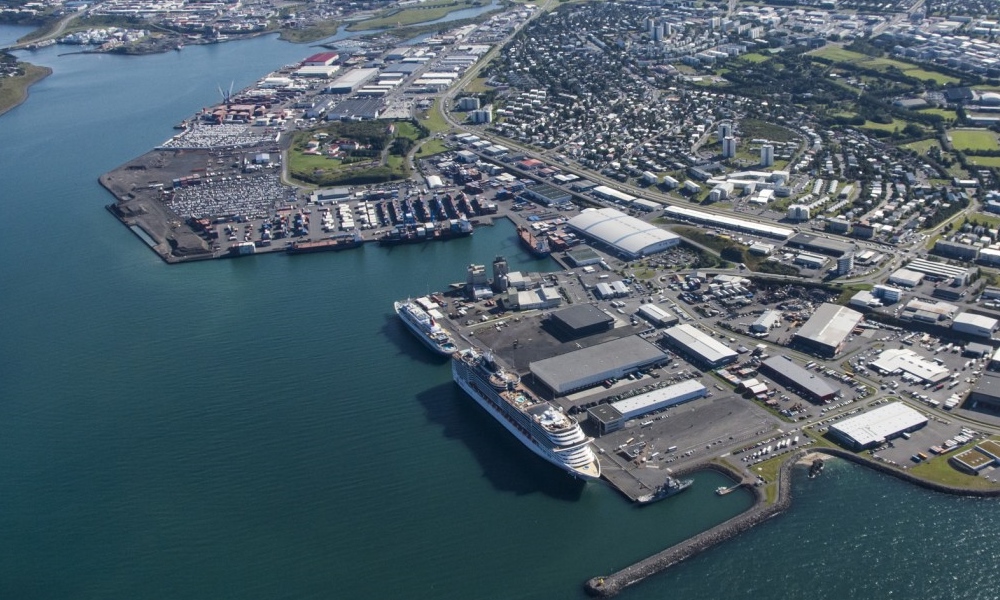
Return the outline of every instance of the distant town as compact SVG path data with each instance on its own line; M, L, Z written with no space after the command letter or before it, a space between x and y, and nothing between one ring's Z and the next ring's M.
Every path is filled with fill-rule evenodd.
M666 474L684 474L711 464L756 493L760 508L780 504L785 493L778 484L791 458L821 466L820 456L838 455L915 483L951 493L1000 496L1000 138L1000 11L994 3L914 0L793 2L544 2L480 5L428 2L251 4L109 2L25 3L3 9L7 20L75 11L110 27L66 30L48 40L114 51L142 46L168 29L170 48L268 31L321 31L332 20L383 33L332 41L239 91L220 86L218 103L177 124L177 135L100 179L116 200L107 209L167 263L332 251L369 252L400 244L454 243L505 218L515 224L522 253L560 264L553 273L511 273L504 258L471 267L450 288L414 301L412 314L430 315L459 348L486 350L532 394L579 423L596 450L601 476L632 501L657 495ZM473 20L416 27L470 6L482 10ZM590 591L610 595L618 585L603 577Z

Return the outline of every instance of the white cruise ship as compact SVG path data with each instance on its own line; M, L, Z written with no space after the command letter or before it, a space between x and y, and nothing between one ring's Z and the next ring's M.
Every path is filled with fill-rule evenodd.
M575 477L593 480L601 476L600 464L591 447L591 438L585 436L576 420L562 412L553 404L533 397L520 383L520 378L514 373L506 371L491 354L482 354L473 349L454 354L452 362L453 377L457 384L530 449L536 454Z
M457 351L457 347L449 334L435 322L431 316L416 303L408 299L404 302L398 301L394 303L395 312L412 332L427 346L436 353L443 355L450 355Z

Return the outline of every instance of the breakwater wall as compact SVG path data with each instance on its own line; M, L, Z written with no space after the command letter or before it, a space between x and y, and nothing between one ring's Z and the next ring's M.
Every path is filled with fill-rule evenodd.
M751 509L721 524L610 575L591 578L585 584L585 590L589 595L597 597L612 597L625 588L691 557L695 556L772 518L785 511L791 502L790 483L791 471L798 459L805 455L804 449L792 455L782 465L778 473L778 497L773 504L767 505L764 490L757 487L751 488L755 496L755 504ZM739 481L743 479L741 475L719 464L711 463L702 467L721 472Z
M951 486L922 479L904 471L839 448L814 447L800 450L788 456L778 471L777 498L773 504L767 505L763 489L754 487L755 503L751 509L721 524L610 575L591 578L585 584L585 590L589 595L597 597L611 597L628 587L738 535L784 512L791 505L791 472L798 461L808 454L817 453L844 459L929 490L947 494L971 497L1000 497L1000 489L973 489ZM715 470L740 481L741 476L734 471L722 465L711 463L698 468Z

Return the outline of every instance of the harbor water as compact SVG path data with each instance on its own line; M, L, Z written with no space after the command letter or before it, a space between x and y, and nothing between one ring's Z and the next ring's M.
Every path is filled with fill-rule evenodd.
M530 259L507 221L446 243L299 256L261 256L168 267L102 207L114 200L96 182L102 174L170 137L174 124L219 100L218 87L243 86L314 51L266 37L151 56L61 55L60 45L17 55L54 71L30 90L30 100L0 118L0 223L0 417L2 493L0 497L0 598L575 598L588 577L612 572L748 509L750 494L714 495L725 480L716 473L698 474L691 490L639 510L603 484L580 484L534 457L451 383L449 364L430 355L393 315L392 300L432 292L464 278L466 266L505 255L515 270L550 270L555 263ZM843 598L867 596L854 588L915 597L981 597L998 587L995 547L987 537L1000 511L997 503L936 496L854 467L832 464L818 481L800 477L790 513L625 592L627 598L750 596Z

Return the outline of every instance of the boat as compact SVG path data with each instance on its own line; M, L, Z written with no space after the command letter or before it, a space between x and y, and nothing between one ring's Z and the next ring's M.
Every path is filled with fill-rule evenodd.
M297 241L293 242L287 246L286 251L290 254L299 254L330 251L336 251L360 247L364 242L359 233L355 232L352 234L345 234L313 241L314 240Z
M435 322L432 316L415 302L409 299L405 301L398 301L394 303L395 312L409 329L429 348L433 351L444 356L452 355L458 349L450 335L439 325Z
M449 220L440 226L432 222L424 223L417 223L401 224L379 236L378 241L379 245L388 246L449 240L471 235L473 231L472 225L467 218Z
M535 236L529 228L521 226L517 228L519 239L524 247L534 256L538 258L543 258L548 257L551 253L551 249L549 243L548 238L543 236Z
M593 439L585 435L576 419L564 413L552 403L535 397L522 384L518 375L504 367L492 353L471 348L454 354L452 361L453 378L460 388L474 400L521 442L536 455L574 477L585 480L598 479L601 474L600 463L591 446Z
M636 502L641 505L649 504L669 497L679 493L685 490L693 484L693 479L682 480L668 476L664 483L657 487L652 493L637 497Z

